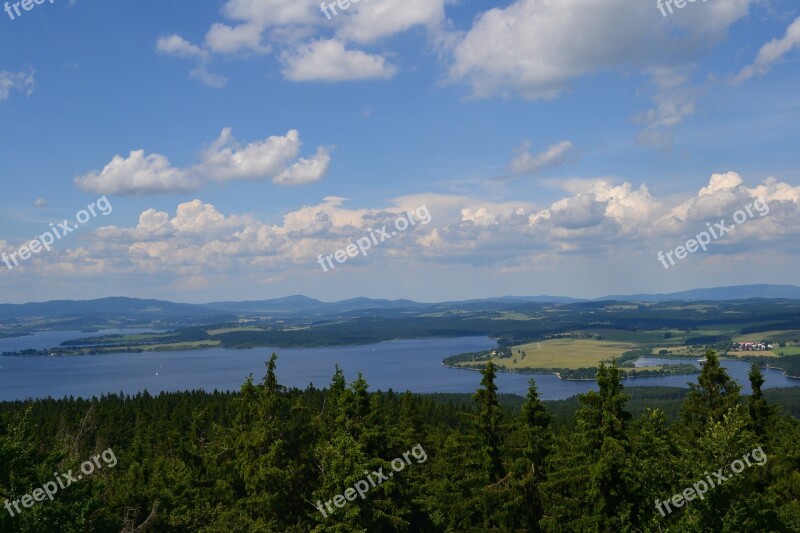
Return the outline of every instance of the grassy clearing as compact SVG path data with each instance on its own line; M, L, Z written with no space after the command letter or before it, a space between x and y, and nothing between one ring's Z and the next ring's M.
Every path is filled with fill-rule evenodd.
M775 352L767 350L763 351L729 351L728 354L732 356L757 356L772 357L776 357L777 355Z
M800 346L794 346L782 348L778 347L774 348L774 355L778 355L782 353L784 357L785 356L796 355L800 355Z
M603 340L581 339L553 339L537 343L535 342L513 347L513 358L492 359L493 362L504 365L510 369L535 368L568 368L572 369L594 367L602 361L618 356L627 351L636 348L636 344ZM523 359L520 351L526 353Z
M266 331L265 329L251 326L249 327L244 327L226 328L210 330L207 331L208 334L213 336L216 335L237 332L251 332Z
M698 357L704 355L706 349L701 346L657 346L652 349L653 356L657 357L664 354L659 354L660 351L667 350L670 356Z
M180 342L163 344L151 345L141 347L143 351L173 351L190 350L219 346L222 341L212 340L204 340L202 341Z
M127 343L137 343L142 342L157 341L160 339L166 339L175 336L174 334L128 334L130 335L125 335L118 341L114 341L122 344Z
M535 320L539 319L539 318L526 315L521 313L515 312L501 312L499 317L493 317L492 320L513 320L522 321Z
M793 339L800 339L800 331L796 330L773 330L769 331L739 335L734 338L734 342L758 342L764 339L773 340L777 342L781 341L792 342Z
M730 334L729 330L707 329L700 328L700 329L689 332L677 329L671 329L640 331L632 331L609 329L590 329L582 330L576 333L594 335L602 335L604 340L642 344L674 346L683 346L687 339L706 335L725 334ZM664 337L669 332L669 337Z
M703 304L688 304L686 305L677 305L663 308L666 310L677 310L681 311L686 310L695 310L703 312L706 312L710 309L717 309L720 307L717 305Z

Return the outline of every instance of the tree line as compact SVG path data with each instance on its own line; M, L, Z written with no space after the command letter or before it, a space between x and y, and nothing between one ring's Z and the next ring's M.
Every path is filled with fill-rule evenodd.
M601 364L596 371L598 389L579 396L569 419L546 407L532 379L526 397L516 402L497 392L495 365L484 366L480 386L468 403L405 393L371 392L361 374L349 384L338 366L328 388L285 389L276 378L277 355L272 355L260 382L248 377L238 393L198 392L127 396L121 394L92 399L42 400L0 403L0 503L21 497L58 472L74 471L85 458L111 447L119 461L113 470L103 470L13 517L0 512L0 531L201 532L545 531L630 532L653 531L731 532L800 531L800 425L795 417L784 414L762 394L763 375L755 363L750 371L751 395L745 397L711 351L696 382L684 396L677 418L656 407L632 416L619 368ZM762 466L751 467L664 517L656 505L760 445L769 460ZM424 448L428 460L410 465L370 490L368 494L325 516L315 507L376 472L418 444Z

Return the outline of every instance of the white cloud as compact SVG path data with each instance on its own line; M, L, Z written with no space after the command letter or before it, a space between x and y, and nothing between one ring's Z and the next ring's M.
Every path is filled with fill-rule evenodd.
M191 58L205 60L210 59L210 54L198 46L193 44L177 34L159 37L156 44L156 50L161 53L183 58Z
M772 65L779 60L793 49L800 46L800 17L798 17L787 29L784 35L781 39L774 39L761 47L753 64L745 67L733 78L733 83L739 83L757 74L762 75L767 73Z
M341 82L369 79L388 79L396 75L397 67L389 63L386 56L355 48L353 44L364 45L420 27L424 28L437 40L446 40L447 34L442 30L445 20L445 0L384 0L353 2L347 10L337 10L337 16L328 18L322 13L318 0L228 0L222 7L222 15L231 22L214 22L206 33L204 49L192 44L176 35L164 39L172 39L157 46L181 57L195 57L204 62L217 54L234 54L243 52L268 53L277 47L282 64L282 73L287 80L302 82L312 81ZM222 85L203 70L194 69L192 78L213 86Z
M598 201L593 194L589 194L581 193L574 197L563 199L553 204L549 209L550 216L549 219L554 226L567 229L580 229L597 226L605 220L606 210L608 206L608 201Z
M282 0L228 0L223 6L222 11L225 16L231 19L245 21L266 27L275 26L298 25L312 25L320 22L321 17L318 0L297 0L290 2Z
M691 84L690 75L691 67L677 68L653 67L645 70L656 90L653 96L653 100L656 106L635 117L636 121L647 125L638 135L636 140L642 144L651 145L666 150L672 148L672 129L683 121L685 117L693 115L696 110L695 101L701 90Z
M329 40L319 40L303 45L295 53L286 53L281 56L285 66L282 72L286 78L293 81L350 81L368 79L385 79L392 78L398 70L392 65L387 63L385 58L357 50L347 50L343 42L333 39Z
M524 141L521 147L517 149L517 156L511 161L510 168L512 172L523 174L536 172L552 166L558 166L564 164L571 153L573 153L575 148L572 142L568 141L563 141L547 147L543 152L533 155L529 152L530 144L528 141Z
M200 164L196 167L197 172L218 181L227 181L241 179L250 180L268 178L273 179L286 169L287 164L299 154L301 144L298 130L290 130L285 136L272 136L262 141L257 141L242 147L233 136L230 128L225 128L217 139L202 152Z
M223 76L209 72L205 64L203 62L190 71L189 77L209 86L215 88L223 88L227 83L227 78Z
M268 53L271 47L262 45L262 34L263 28L257 24L251 23L238 25L233 27L220 23L215 23L211 27L206 35L205 41L207 46L212 52L219 53L230 54L242 51L253 51L259 53Z
M27 96L30 96L36 87L36 83L34 78L35 72L33 68L29 68L18 72L0 71L0 101L8 99L13 89L22 92Z
M83 190L99 194L134 195L185 192L197 189L210 180L221 182L236 180L259 180L268 179L277 184L286 185L308 184L322 179L327 172L330 162L330 147L319 147L315 155L307 159L298 158L302 144L298 130L291 130L282 136L271 136L264 140L252 142L243 146L234 138L231 128L224 128L219 137L201 152L199 163L189 168L184 169L173 167L165 156L158 154L145 155L144 150L132 151L127 158L117 155L100 171L94 171L74 179L74 184Z
M197 183L190 177L186 171L172 167L167 158L158 154L145 155L144 150L134 150L127 158L117 155L99 172L91 172L74 179L75 185L85 191L100 194L127 195L137 195L187 191L196 187Z
M163 54L182 58L195 59L197 62L197 66L191 70L189 76L193 79L213 88L221 88L225 86L227 82L227 78L210 72L207 67L207 63L211 58L211 54L207 51L192 43L177 34L159 37L156 44L156 50Z
M34 203L34 207L37 208L41 208L46 207L47 203L45 199L43 198L37 198Z
M608 69L690 63L724 36L730 24L746 15L751 0L727 0L705 5L688 13L677 13L665 20L652 4L625 0L517 0L507 7L490 9L478 17L470 30L455 42L449 76L450 80L466 82L471 86L473 96L483 98L495 95L517 95L529 99L545 99L554 97L569 89L574 79Z
M407 31L413 27L420 26L427 27L432 30L437 30L445 18L445 0L363 0L357 4L352 4L348 10L339 14L343 19L342 25L337 31L337 36L342 39L359 43L370 43L379 39Z
M743 280L752 274L753 260L766 275L778 274L800 254L796 236L800 230L800 188L770 177L750 188L736 172L715 174L695 192L656 200L644 184L616 183L606 179L569 181L564 197L544 205L518 200L497 202L478 197L421 193L397 198L382 206L350 208L344 198L332 197L285 212L282 220L265 222L251 215L224 213L211 204L198 199L178 204L174 212L145 209L132 227L106 226L61 242L60 246L17 269L16 276L34 275L44 283L70 281L96 284L99 278L112 285L148 279L148 287L185 294L187 288L224 282L225 291L246 295L261 286L285 289L288 282L297 291L327 285L321 275L335 286L362 287L370 278L383 287L388 272L404 273L396 278L401 291L419 275L438 272L437 286L467 275L472 283L512 276L520 284L534 277L547 286L567 288L584 280L588 271L600 271L624 284L652 282L665 274L655 253L676 248L724 217L729 224L734 213L762 197L769 205L769 215L761 217L757 209L749 220L679 266L693 280L720 280L719 276L734 269ZM391 232L395 219L426 204L431 217L431 224L414 226L333 271L323 275L316 259L333 253L385 224ZM16 250L23 242L0 242L0 250ZM502 285L489 285L496 292Z
M319 147L315 155L309 158L302 158L283 171L275 178L274 182L283 185L298 185L312 183L321 179L327 173L331 160L329 147Z

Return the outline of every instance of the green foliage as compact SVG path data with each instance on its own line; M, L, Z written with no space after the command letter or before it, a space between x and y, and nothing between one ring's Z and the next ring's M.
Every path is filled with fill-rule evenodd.
M602 365L596 370L599 391L562 401L542 401L532 379L526 397L498 394L493 365L487 364L475 395L372 392L362 375L349 384L337 366L328 389L286 389L276 381L277 356L272 354L262 380L247 379L237 393L197 392L130 396L110 395L97 399L41 400L0 404L0 503L20 498L54 477L53 472L77 471L81 462L110 446L119 464L91 475L13 517L0 506L0 531L29 533L42 531L303 532L620 531L774 532L800 531L800 421L778 411L773 402L780 402L788 413L800 408L798 389L761 391L760 369L751 368L752 396L740 401L738 389L710 353L698 386L689 392L671 388L624 389L618 367ZM755 463L695 500L663 516L653 503L671 498L759 446L768 458L761 467ZM326 503L380 470L394 475L330 513ZM391 461L420 445L426 460L411 455L403 471L392 472Z
M741 388L720 364L715 351L707 351L705 355L706 360L699 376L697 384L690 383L690 389L683 410L684 421L689 428L697 434L703 431L706 424L720 421L725 414L739 402L739 393Z

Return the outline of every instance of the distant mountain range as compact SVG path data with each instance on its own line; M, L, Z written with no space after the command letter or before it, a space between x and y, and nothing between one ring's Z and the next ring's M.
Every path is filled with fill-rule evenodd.
M800 299L800 287L789 285L776 285L760 284L698 289L665 294L612 295L594 299L581 299L559 296L509 296L435 303L421 303L406 299L396 300L361 298L356 298L335 302L326 302L303 296L296 296L260 301L238 302L217 302L206 304L207 307L228 312L276 312L274 311L324 313L353 311L375 309L416 309L428 307L481 306L526 303L552 303L565 304L592 301L606 301L610 300L645 302L686 301L724 301L756 298L773 299Z
M697 289L666 294L650 294L618 295L608 296L597 300L620 300L645 302L684 301L701 301L708 300L713 301L749 299L753 298L776 299L800 299L800 287L789 285L756 284L713 288Z
M421 303L406 299L394 300L365 298L361 297L335 302L326 302L299 295L267 300L238 302L215 302L204 304L184 304L158 300L115 297L81 301L64 300L21 304L0 304L0 320L11 320L21 317L38 317L47 318L79 315L84 316L117 314L145 319L166 319L180 317L195 319L221 318L239 314L302 315L337 315L369 311L373 313L383 310L396 312L400 310L433 312L460 307L471 308L500 309L509 305L525 303L547 303L566 304L582 302L595 302L611 300L641 302L696 301L724 301L756 298L800 300L800 287L789 285L774 285L760 284L698 289L666 294L613 295L595 299L579 299L555 296L508 296L492 298L434 303Z
M223 315L220 311L202 305L175 303L161 300L120 297L109 297L100 299L76 301L70 300L57 300L45 302L36 302L20 304L0 304L0 319L11 319L22 316L27 317L40 317L45 318L59 316L79 315L84 316L98 314L106 315L118 313L130 316L140 315L150 317L172 317L176 316L191 317L206 317L210 315Z

